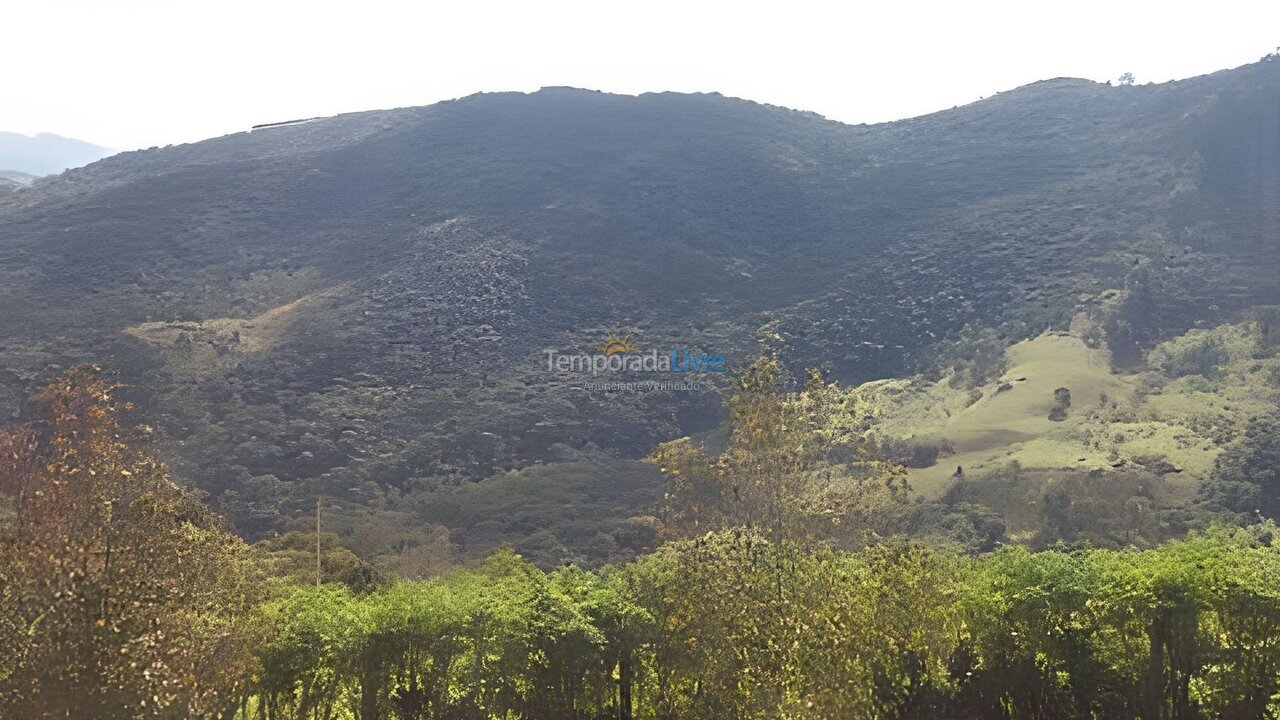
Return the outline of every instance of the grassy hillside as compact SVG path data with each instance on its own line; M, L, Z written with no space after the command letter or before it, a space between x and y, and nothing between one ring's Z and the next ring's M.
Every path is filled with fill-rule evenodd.
M1078 339L1058 334L1048 334L1010 346L1005 352L1006 371L998 378L978 388L953 387L950 377L933 382L925 380L892 380L869 384L866 389L883 415L877 431L891 437L925 439L946 448L944 460L931 467L912 470L913 487L926 494L937 495L945 489L958 465L968 474L1014 461L1033 468L1102 467L1107 463L1083 442L1082 429L1101 408L1134 407L1134 379L1113 373L1107 351L1090 348ZM1062 422L1048 419L1055 404L1054 390L1062 386L1071 389L1072 410Z
M1046 487L1076 478L1091 478L1098 487L1109 485L1120 501L1139 496L1157 509L1185 506L1211 476L1220 453L1243 434L1250 419L1276 412L1280 404L1280 360L1262 322L1248 322L1195 330L1154 347L1141 371L1120 373L1113 369L1108 352L1067 333L1048 333L1006 348L999 376L977 387L964 386L952 375L937 380L921 377L870 382L857 390L876 422L870 433L884 447L930 448L931 465L909 469L911 486L924 497L963 499L993 508L1008 520L1015 536L1036 529ZM1060 389L1069 390L1070 404L1059 412Z

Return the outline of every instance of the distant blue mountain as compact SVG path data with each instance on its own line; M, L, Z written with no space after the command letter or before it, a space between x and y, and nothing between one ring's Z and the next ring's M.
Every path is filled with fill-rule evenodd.
M0 132L0 170L9 170L40 176L59 173L67 169L81 166L114 154L113 150L79 140L62 137L51 133L42 133L32 136L16 133Z

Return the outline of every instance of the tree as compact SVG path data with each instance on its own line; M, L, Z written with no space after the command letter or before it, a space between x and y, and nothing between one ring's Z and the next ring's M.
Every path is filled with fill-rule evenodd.
M741 526L764 534L770 541L830 539L838 527L856 521L867 527L885 507L901 503L906 498L905 468L872 458L863 439L868 421L858 406L856 394L826 381L813 370L801 392L780 393L780 368L776 355L768 349L744 370L728 403L730 435L724 451L713 457L687 437L661 444L648 459L671 479L667 494L666 521L679 533L691 535L716 527Z
M603 637L602 660L603 677L616 678L616 682L596 687L596 706L610 709L610 716L622 720L632 720L635 716L635 690L642 673L641 652L655 632L653 616L635 601L635 588L629 584L629 576L615 568L605 568L598 574L588 573L571 566L557 571L552 580L573 600Z
M1129 72L1125 72L1118 78L1118 84L1122 86L1131 86L1135 84L1136 80L1135 76Z
M264 606L260 616L266 635L271 639L258 652L264 670L254 690L268 717L330 717L343 698L346 687L367 657L362 651L362 643L370 633L367 614L361 614L361 607L344 586L335 583L320 586L302 585L291 588L282 596Z
M181 718L230 714L250 654L244 621L259 596L249 548L231 534L205 506L170 481L163 466L131 445L132 435L118 420L121 409L95 367L75 369L35 399L36 415L32 422L0 433L0 490L14 498L15 521L0 540L0 584L6 619L0 626L5 660L0 662L0 715L8 717Z
M1213 715L1224 717L1274 717L1277 709L1273 700L1280 691L1280 554L1274 544L1277 537L1274 522L1235 531L1217 528L1208 534L1220 550L1218 564L1220 582L1210 604L1206 623L1209 637L1220 639L1212 651L1211 663L1203 674L1204 681L1197 689L1201 701Z
M1241 437L1229 445L1217 459L1207 487L1209 493L1223 500L1231 487L1241 485L1255 490L1251 492L1237 492L1230 495L1236 501L1228 505L1228 509L1238 512L1257 512L1274 519L1280 518L1280 415L1263 415L1251 419Z
M1148 359L1149 365L1169 378L1174 379L1191 375L1198 375L1211 379L1219 376L1219 366L1231 361L1231 354L1221 338L1225 333L1219 331L1207 332L1193 329L1184 336L1163 343L1153 350Z
M1085 555L1051 551L1039 553L1008 547L979 562L964 583L960 602L967 632L964 662L956 668L963 679L955 702L969 714L980 717L1070 718L1086 717L1100 672L1087 652L1094 628L1087 613L1088 584L1083 565Z
M736 527L669 544L627 568L637 603L652 616L650 647L656 718L840 718L929 717L947 682L945 666L959 632L952 596L957 569L948 557L919 547L884 545L853 553L827 549L775 545L758 532ZM780 556L785 575L780 596L775 581Z

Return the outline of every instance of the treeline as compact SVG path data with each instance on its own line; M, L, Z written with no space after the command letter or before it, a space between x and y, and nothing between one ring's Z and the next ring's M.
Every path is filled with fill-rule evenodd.
M1149 549L1005 548L974 556L950 544L937 547L876 534L881 519L904 501L901 469L862 449L850 396L814 375L801 392L778 393L776 361L765 355L745 373L730 406L734 433L715 456L686 440L665 444L651 458L671 478L664 524L674 536L656 552L617 568L540 570L508 549L477 566L418 582L307 584L273 573L272 558L240 541L196 498L175 486L133 438L147 429L122 423L110 387L89 369L75 372L37 398L33 420L0 435L0 718L217 718L245 720L325 719L734 720L785 718L1229 720L1280 716L1280 548L1274 523L1218 527Z
M673 543L633 564L592 573L569 567L546 574L509 552L498 553L477 569L357 595L338 585L293 588L263 607L256 630L263 639L253 682L244 687L236 717L261 718L1270 718L1280 706L1280 553L1273 526L1216 530L1146 551L1005 549L977 560L898 543L852 552L779 546L741 529Z

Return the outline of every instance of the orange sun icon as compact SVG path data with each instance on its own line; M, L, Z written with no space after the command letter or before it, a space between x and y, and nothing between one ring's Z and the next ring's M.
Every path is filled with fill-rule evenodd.
M632 352L637 349L630 341L630 335L621 338L616 336L609 330L605 339L592 347L607 356L611 356L615 354Z

